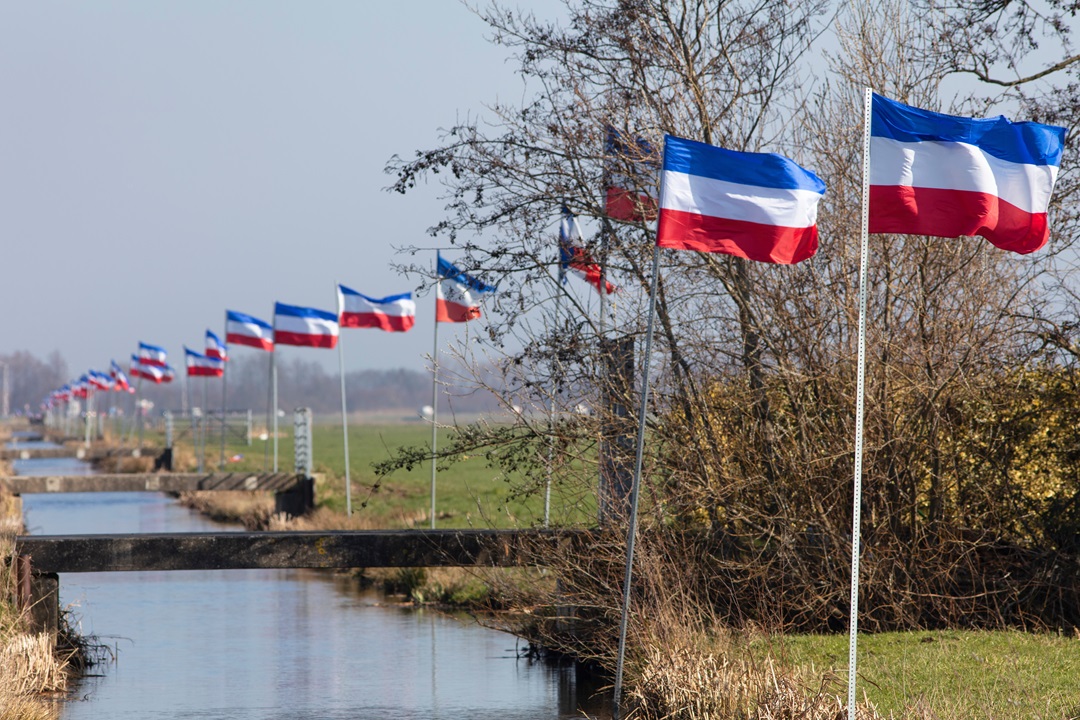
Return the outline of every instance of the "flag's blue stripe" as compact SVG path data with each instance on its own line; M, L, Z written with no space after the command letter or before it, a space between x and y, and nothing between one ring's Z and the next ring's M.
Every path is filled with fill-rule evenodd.
M186 356L198 358L203 359L207 359L209 358L205 355L192 350L184 346L184 351L185 349Z
M275 316L280 315L309 318L332 321L336 323L338 319L336 313L311 308L289 305L281 303L275 303Z
M140 342L139 345L140 350L147 350L155 352L166 353L165 349L159 346L151 345L146 343Z
M1013 122L1000 115L995 118L977 119L954 116L911 107L874 93L872 101L871 135L906 142L937 141L966 143L977 147L989 155L1006 161L1023 164L1060 166L1066 129L1032 122Z
M381 299L377 299L358 292L347 287L339 284L339 288L343 294L360 297L374 304L385 304L395 302L401 300L411 300L411 293L404 293L385 297Z
M664 170L698 176L745 185L783 189L801 189L823 194L826 188L825 183L814 174L785 157L770 153L754 153L735 151L669 135L665 139Z
M440 277L454 280L465 285L471 289L484 293L492 293L496 291L496 288L485 283L478 278L469 275L463 272L452 263L442 258L437 253L437 270Z
M251 324L267 329L273 329L269 323L249 315L233 311L227 311L227 320L237 322Z
M216 334L209 330L207 330L206 335L207 338L213 339L214 342L220 345L224 345L220 339Z

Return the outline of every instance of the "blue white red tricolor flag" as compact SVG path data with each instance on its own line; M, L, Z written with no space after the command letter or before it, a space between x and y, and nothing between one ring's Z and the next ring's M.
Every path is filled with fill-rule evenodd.
M107 391L113 389L113 380L111 376L102 372L90 370L87 376L89 382L92 388L96 390L102 390Z
M1041 248L1048 240L1047 210L1060 165L1066 133L1063 128L1030 122L1012 122L1005 118L971 119L917 109L875 94L871 100L869 232L913 234L943 237L981 236L1000 248L1026 254Z
M416 306L410 293L389 296L381 299L372 298L339 284L338 289L338 305L340 328L375 328L393 332L405 332L412 328L415 322Z
M162 347L140 342L138 348L138 357L141 364L154 366L165 367L167 364L166 350Z
M276 303L274 317L274 340L279 345L301 346L333 349L336 345L339 332L338 319L336 313L310 308Z
M113 389L118 392L126 392L133 393L134 389L131 387L127 376L116 362L113 359L110 363L110 374L114 383Z
M495 292L496 288L485 283L477 278L464 273L453 264L437 255L437 270L439 279L436 285L436 322L465 322L481 317L480 298L483 294Z
M216 358L211 358L206 355L196 352L184 346L186 370L189 377L195 376L206 377L219 377L223 376L224 370L224 361Z
M141 361L138 356L132 356L129 371L133 377L141 378L159 384L171 382L175 377L175 372L170 366L149 365Z
M667 135L665 142L657 242L659 247L727 254L761 262L793 264L812 256L818 248L817 207L826 186L817 176L788 159L777 154L738 152Z
M209 330L206 330L206 356L213 359L224 361L228 361L227 352L227 347L216 334Z
M584 246L581 230L576 215L564 206L562 210L562 219L560 223L560 235L559 239L560 255L560 279L565 283L565 273L569 270L584 280L599 293L601 285L601 266L594 261ZM617 290L616 286L605 280L604 285L607 294L611 294Z
M272 351L274 347L274 336L273 327L267 322L249 315L233 311L226 311L226 334L225 343L236 344L255 348L266 351Z
M625 138L617 129L609 125L605 129L605 213L609 218L627 221L647 221L657 218L656 198L642 186L653 186L656 168L654 151L651 143L640 137Z

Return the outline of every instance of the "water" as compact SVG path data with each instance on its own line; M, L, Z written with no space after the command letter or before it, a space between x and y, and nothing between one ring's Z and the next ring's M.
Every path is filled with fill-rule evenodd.
M344 577L301 569L65 574L60 579L62 605L72 605L84 633L93 634L116 655L116 663L103 667L103 676L83 681L62 713L64 720L91 718L196 718L204 720L384 718L497 719L577 718L600 711L577 684L573 668L555 668L518 658L516 638L431 611L399 608L358 590ZM165 496L147 493L87 493L24 496L25 523L34 534L221 531L227 529L175 504ZM20 474L66 474L86 465L76 460L31 460L15 462Z

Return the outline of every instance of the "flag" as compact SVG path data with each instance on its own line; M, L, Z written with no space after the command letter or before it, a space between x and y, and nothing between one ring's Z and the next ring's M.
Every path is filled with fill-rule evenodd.
M478 279L463 272L454 265L437 255L437 269L439 280L436 286L436 322L466 322L480 317L479 296L485 293L494 293L496 288L488 285Z
M222 377L224 372L224 360L209 357L206 355L198 353L184 346L187 376L216 377Z
M576 215L571 212L564 206L562 210L562 219L560 225L560 279L565 283L565 274L568 269L583 279L599 293L601 285L601 266L595 262L584 247L581 230ZM610 294L618 290L612 283L605 281L605 288L606 294Z
M732 255L761 262L793 264L812 256L818 247L817 206L825 191L825 185L817 176L788 159L777 154L740 152L666 135L662 178L657 243L661 247Z
M273 328L269 323L249 315L233 311L226 311L226 343L243 345L267 351L272 351L274 346L274 337Z
M640 188L643 178L651 185L652 177L656 169L652 144L643 138L635 137L627 140L611 125L605 127L605 153L607 157L605 173L605 213L609 218L627 221L647 221L655 219L657 215L656 199L649 192L641 192Z
M138 356L142 364L161 367L167 366L166 355L166 351L161 347L140 342L138 348Z
M337 315L331 312L280 303L276 303L274 317L274 339L277 344L284 345L326 348L331 349L336 346L339 330Z
M130 368L129 368L131 376L148 380L156 384L169 383L175 378L175 371L169 366L150 365L142 362L138 356L132 356Z
M134 389L130 385L128 378L119 365L114 360L110 362L110 374L114 382L114 390L118 392L124 392L133 393Z
M206 330L206 356L210 358L220 360L224 362L228 360L227 353L227 347L216 334L209 330Z
M405 332L412 328L415 322L416 307L410 292L378 299L371 298L339 284L338 293L339 322L341 327L358 328L376 328L391 332Z
M971 119L917 109L874 94L871 105L869 232L928 235L942 237L981 236L997 247L1023 254L1040 249L1048 240L1047 210L1060 165L1065 137L1065 129L1031 122L1012 122L1005 118Z
M86 377L91 387L94 389L107 391L113 389L113 382L110 375L100 372L91 370Z
M89 384L85 375L71 384L71 397L85 399L88 397L88 388Z

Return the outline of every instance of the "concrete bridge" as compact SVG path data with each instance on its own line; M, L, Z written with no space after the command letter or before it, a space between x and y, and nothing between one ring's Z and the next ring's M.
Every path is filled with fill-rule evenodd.
M89 461L99 461L112 457L154 457L160 454L160 449L148 448L109 448L95 447L87 448L83 446L64 445L59 447L28 447L0 448L0 460L17 460L71 458L81 459Z

